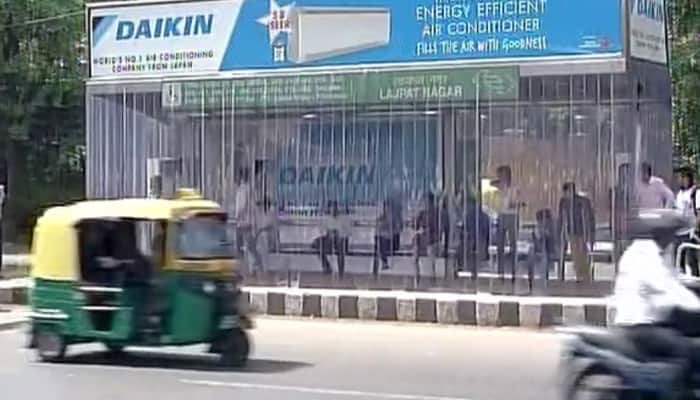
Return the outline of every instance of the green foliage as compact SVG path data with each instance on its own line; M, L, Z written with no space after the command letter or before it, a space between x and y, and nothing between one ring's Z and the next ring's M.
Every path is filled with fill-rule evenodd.
M0 180L7 180L8 196L5 212L5 226L11 232L29 230L38 211L47 205L83 196L84 166L83 84L81 78L81 44L83 37L83 0L0 0L0 159L4 168L4 175Z
M674 91L673 107L674 115L674 139L676 147L676 153L682 162L691 165L698 165L698 155L700 151L700 96L697 95L700 91L700 2L696 0L670 0L671 13L672 41L671 62Z

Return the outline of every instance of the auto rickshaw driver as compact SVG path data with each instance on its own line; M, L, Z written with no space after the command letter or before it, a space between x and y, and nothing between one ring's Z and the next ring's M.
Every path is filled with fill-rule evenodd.
M111 256L110 245L107 235L106 225L102 227L92 224L85 223L80 227L83 245L81 251L82 255L81 268L83 272L83 276L86 281L104 286L113 284L115 281L113 270L120 264Z
M118 270L120 276L118 286L131 290L134 297L133 306L134 323L138 330L145 335L159 330L160 318L154 318L156 311L152 293L154 289L153 277L154 273L154 262L145 255L138 246L137 231L136 223L129 221L121 221L111 225L109 232L114 243L115 255L116 260L113 262L119 267L123 267Z
M152 262L138 249L136 234L136 226L133 222L125 221L101 221L85 224L82 228L84 234L85 268L85 275L89 282L107 287L131 288L136 298L134 302L134 323L138 330L146 332L154 330L160 321L152 318L154 311L152 297Z
M135 252L129 251L136 245L131 243L131 235L125 235L122 230L127 226L123 222L101 221L83 224L81 230L83 234L83 276L90 282L106 286L122 286L125 279L129 279L129 275L138 274L143 265L139 260L143 257L138 257L138 248Z

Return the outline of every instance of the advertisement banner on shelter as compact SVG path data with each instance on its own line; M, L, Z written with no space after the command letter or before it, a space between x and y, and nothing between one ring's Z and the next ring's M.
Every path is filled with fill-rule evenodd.
M93 77L156 75L188 75L242 70L360 65L396 65L422 62L550 57L568 57L618 54L622 52L622 20L619 0L305 0L210 0L208 1L92 8L90 13L91 35L91 73Z
M628 0L630 9L630 53L632 57L662 64L667 64L666 9L665 0Z
M285 207L323 206L330 199L349 206L375 206L391 194L402 193L401 198L419 199L427 190L436 190L437 178L439 136L435 134L439 129L439 118L430 115L410 123L400 119L383 121L356 119L344 121L308 120L300 129L300 134L286 146L282 147L277 155L279 166L277 193L279 204Z

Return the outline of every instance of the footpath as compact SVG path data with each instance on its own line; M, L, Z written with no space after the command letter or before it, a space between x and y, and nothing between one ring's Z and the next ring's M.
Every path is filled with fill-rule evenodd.
M505 327L545 328L566 325L584 325L607 326L615 314L607 298L509 296L493 295L485 293L463 294L398 291L317 289L277 287L243 287L244 299L252 313L264 315L318 318L430 323L454 325ZM0 329L16 326L23 317L18 307L26 306L32 283L29 278L15 278L0 281L0 309L11 310L0 314Z
M544 328L566 325L583 325L607 326L615 315L608 298L595 297L527 296L496 295L485 293L467 294L389 290L359 290L304 288L277 286L244 286L243 291L245 301L252 312L262 315L319 318L431 323L474 326ZM6 255L4 259L0 289L0 330L16 327L24 321L32 282L27 276L29 259L26 255Z

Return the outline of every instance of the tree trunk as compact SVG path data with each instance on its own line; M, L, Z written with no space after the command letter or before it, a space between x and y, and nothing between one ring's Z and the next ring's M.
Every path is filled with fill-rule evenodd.
M17 223L20 222L16 220L17 196L15 196L17 186L22 184L18 178L19 158L17 153L18 147L15 140L7 137L5 148L5 156L6 180L5 184L6 196L2 221L5 234L4 237L5 240L15 240L17 233Z

